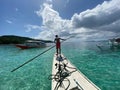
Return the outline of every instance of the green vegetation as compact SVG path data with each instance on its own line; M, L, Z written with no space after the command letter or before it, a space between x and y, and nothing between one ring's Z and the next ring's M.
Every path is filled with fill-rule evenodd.
M27 40L33 40L31 38L23 37L11 35L7 35L3 36L0 36L0 44L14 44L23 43Z
M5 36L0 36L0 44L18 44L23 43L27 40L36 40L31 38L18 36L10 35L3 35ZM52 41L43 40L39 40L44 42L47 43L51 43Z

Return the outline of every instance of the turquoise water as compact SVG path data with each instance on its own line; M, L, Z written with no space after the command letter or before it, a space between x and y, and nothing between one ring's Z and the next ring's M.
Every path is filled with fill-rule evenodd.
M12 73L10 71L21 64L35 56L43 51L47 49L48 48L41 48L33 49L21 50L17 48L12 45L1 45L0 48L0 90L51 90L51 82L52 81L48 80L48 76L51 74L52 62L53 57L55 50L56 49L53 49L41 56L35 59L35 60L21 68L16 71ZM106 48L102 51L98 48L96 46L96 42L79 42L71 43L67 42L62 45L62 51L65 56L83 73L93 82L99 87L103 90L120 90L120 51L118 50L114 50L114 51L108 48Z

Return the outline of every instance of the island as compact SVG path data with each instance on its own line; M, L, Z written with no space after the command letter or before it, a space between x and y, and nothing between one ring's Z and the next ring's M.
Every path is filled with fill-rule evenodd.
M29 37L25 37L12 35L3 35L5 36L0 36L0 44L23 44L24 43L28 40L37 40L47 43L53 43L53 41L47 40L34 39Z

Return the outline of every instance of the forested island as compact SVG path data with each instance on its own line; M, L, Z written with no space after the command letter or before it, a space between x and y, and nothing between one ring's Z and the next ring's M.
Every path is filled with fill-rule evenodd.
M35 39L27 37L18 36L12 35L3 35L5 36L0 36L0 44L21 44L28 40L38 40L40 39ZM47 43L52 43L54 41L46 40L39 40L44 42Z

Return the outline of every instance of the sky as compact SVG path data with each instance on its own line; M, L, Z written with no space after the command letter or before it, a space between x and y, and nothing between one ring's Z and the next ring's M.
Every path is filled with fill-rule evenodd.
M107 39L120 37L120 0L0 0L0 36L5 35L14 35L28 37L40 39L52 40L55 36L55 35L59 35L61 37L68 37L72 35L76 36L76 39L85 40L103 40Z

